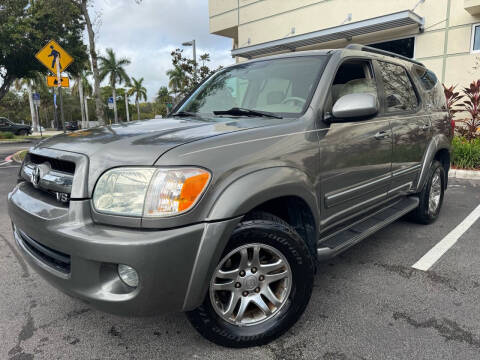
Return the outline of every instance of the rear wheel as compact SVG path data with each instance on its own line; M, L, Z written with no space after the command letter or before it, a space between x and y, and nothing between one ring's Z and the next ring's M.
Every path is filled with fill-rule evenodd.
M186 314L193 326L207 339L220 345L232 347L245 347L261 345L270 342L285 332L298 320L308 303L313 286L314 262L305 243L295 230L282 220L273 215L265 213L257 213L255 219L247 220L240 223L235 230L210 281L208 293L202 306Z
M412 212L410 216L412 220L424 224L429 224L433 222L438 218L443 202L446 179L445 171L442 164L438 161L434 161L430 167L427 181L419 195L420 201L419 207Z

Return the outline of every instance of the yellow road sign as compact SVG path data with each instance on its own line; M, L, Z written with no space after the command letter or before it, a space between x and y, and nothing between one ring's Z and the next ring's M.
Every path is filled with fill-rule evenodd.
M58 83L57 76L47 76L47 83L48 87L58 87ZM69 78L67 77L61 77L61 87L69 88Z
M54 40L50 40L35 56L38 60L54 74L57 74L56 63L57 57L60 64L60 72L65 71L68 66L72 63L74 59L56 42Z

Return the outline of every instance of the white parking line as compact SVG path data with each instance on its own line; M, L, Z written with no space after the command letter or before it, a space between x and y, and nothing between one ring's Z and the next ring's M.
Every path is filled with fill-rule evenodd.
M415 263L412 267L419 270L426 271L442 257L458 240L475 222L480 216L480 204L456 227L449 233L438 243L419 260Z

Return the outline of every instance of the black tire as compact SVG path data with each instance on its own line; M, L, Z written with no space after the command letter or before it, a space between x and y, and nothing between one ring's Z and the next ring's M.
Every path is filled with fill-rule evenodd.
M272 247L281 252L288 262L292 273L292 285L290 293L285 303L272 318L258 324L247 326L239 326L228 322L220 317L213 307L208 292L202 305L196 309L187 313L187 317L193 326L202 336L216 344L229 347L240 348L263 345L279 337L295 324L304 311L309 301L313 287L314 275L314 261L305 242L292 227L278 217L268 213L259 212L251 216L246 217L235 229L222 256L222 258L234 249L250 243L261 243Z
M430 167L428 174L427 180L422 190L418 195L420 200L419 206L413 211L409 215L410 220L422 224L431 224L437 219L441 209L443 202L444 195L446 182L446 175L445 170L441 162L437 161L433 161ZM439 203L435 211L429 211L429 202L430 192L432 185L432 181L437 170L439 173L441 183L440 190L440 198Z
M25 136L28 135L28 131L23 129L22 129L18 131L17 134L17 135L21 136Z

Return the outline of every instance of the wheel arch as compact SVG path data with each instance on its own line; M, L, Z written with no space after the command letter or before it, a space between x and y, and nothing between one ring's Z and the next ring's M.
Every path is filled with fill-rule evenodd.
M316 228L318 227L319 217L319 206L314 186L306 173L298 169L290 167L275 167L252 172L236 180L226 187L216 199L208 216L208 220L217 220L242 216L271 202L286 201L296 202L299 207L307 209L312 217ZM279 217L285 220L284 215ZM278 216L278 213L273 213Z
M451 141L446 135L440 134L433 137L429 143L425 152L422 162L421 172L420 172L417 183L416 192L421 191L427 179L428 173L429 168L432 161L437 160L441 162L444 167L447 180L448 178L448 172L450 167L450 163ZM445 183L446 187L448 179Z
M194 267L191 274L189 287L184 303L183 310L191 310L201 304L206 293L211 276L220 259L222 254L235 227L245 215L257 210L269 210L278 216L281 212L273 210L274 206L278 206L289 202L307 218L309 226L299 232L308 245L312 244L316 245L316 234L319 218L318 205L313 185L309 180L307 174L298 169L289 167L275 167L252 172L230 183L217 197L208 216L207 228L203 236L210 241L203 241L197 253ZM290 224L297 229L301 217L292 215L288 216L284 213L279 217L287 221L297 221L297 226ZM215 229L215 224L221 224L224 219L229 219L225 226ZM219 237L214 234L220 232Z

